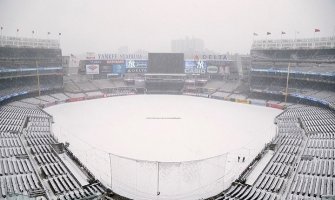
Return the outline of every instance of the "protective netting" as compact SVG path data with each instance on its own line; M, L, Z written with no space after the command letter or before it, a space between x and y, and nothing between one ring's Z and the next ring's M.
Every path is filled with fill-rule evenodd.
M113 191L128 198L139 199L199 199L213 196L219 193L224 189L225 179L225 170L227 154L201 160L181 162L162 162L138 160L115 155L92 146L77 138L70 139L71 135L67 135L66 138L62 138L61 141L77 141L70 143L70 149L96 177L107 186L112 188Z

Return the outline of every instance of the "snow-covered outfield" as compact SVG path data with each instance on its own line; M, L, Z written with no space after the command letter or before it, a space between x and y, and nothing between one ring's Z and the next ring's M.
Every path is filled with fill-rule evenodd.
M197 97L169 95L137 95L106 98L58 105L46 109L54 118L53 132L60 141L70 141L70 148L99 179L119 194L136 199L196 199L205 198L217 194L230 184L254 157L275 135L274 117L282 111L276 109ZM247 162L237 163L237 156L245 157Z

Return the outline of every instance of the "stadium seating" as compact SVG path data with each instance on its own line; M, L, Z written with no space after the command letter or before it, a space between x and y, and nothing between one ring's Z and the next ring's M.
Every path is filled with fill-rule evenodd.
M71 172L58 156L51 144L57 143L56 139L52 136L50 127L51 117L39 109L31 106L25 107L24 104L16 104L16 106L8 105L0 107L0 177L1 197L4 198L11 196L18 196L23 195L32 198L45 196L54 199L80 199L97 196L103 193L104 189L97 183L84 185L80 185ZM49 187L53 193L47 192Z
M294 199L318 199L326 195L335 196L335 161L334 143L335 131L333 125L335 118L334 112L323 108L308 106L291 107L275 119L278 127L278 133L272 143L277 146L273 157L259 176L253 185L249 185L237 182L231 186L231 188L215 199ZM318 131L308 131L315 126L321 127Z
M318 200L326 196L335 196L335 74L334 70L335 54L334 50L292 50L288 51L276 50L252 50L251 55L253 59L249 85L250 92L244 92L240 88L240 83L236 81L214 81L208 80L205 85L199 86L171 80L158 81L154 79L149 80L138 89L135 83L128 86L123 79L97 80L91 80L87 77L65 78L64 85L62 76L57 69L52 69L53 65L59 64L59 50L28 52L22 50L23 57L11 62L11 51L0 50L0 192L1 198L18 197L22 195L30 198L65 199L89 199L98 197L105 193L106 189L69 149L65 148L60 152L57 139L53 136L51 125L53 121L52 117L39 108L50 106L61 103L113 96L137 94L139 90L164 93L177 93L182 90L182 94L244 103L248 103L285 109L275 120L277 127L277 134L273 139L233 183L227 190L210 199L262 200L288 199L292 200L309 199ZM259 172L253 183L248 183L249 176L263 157L268 152L273 153L263 170ZM39 64L51 68L38 71L45 73L38 77L34 60L26 58L35 56L40 54ZM288 92L288 96L291 104L284 102L283 98L286 92L287 79L287 66L290 61L296 61L291 65ZM86 178L85 180L73 173L72 166L64 160L64 156L70 159ZM25 95L28 97L11 102L13 97ZM49 91L53 94L35 95L40 91ZM37 76L39 79L39 88L37 82ZM58 91L64 87L65 91ZM273 100L272 96L279 97Z
M257 178L252 186L238 180L227 190L215 199L280 199L284 197L288 199L295 199L305 197L312 198L319 198L323 195L334 195L333 186L335 177L334 148L335 144L333 140L335 136L335 113L329 109L311 106L298 105L288 107L283 113L276 118L278 133L271 143L276 146L274 155L264 169ZM41 102L46 103L57 101L66 101L72 98L87 97L98 94L102 92L89 92L87 93L59 93L21 100L1 107L0 122L0 131L3 136L0 144L7 148L1 148L0 166L5 166L0 172L11 177L1 180L0 184L11 184L10 180L18 184L12 188L2 187L2 196L12 195L18 192L29 195L48 195L44 192L49 188L54 196L60 199L77 199L102 194L105 190L98 184L84 186L79 183L76 178L57 155L51 144L57 143L56 139L52 136L50 127L51 117L35 107ZM105 89L101 91L116 95L125 94L130 94L131 87ZM212 98L233 96L237 98L235 94L217 91L212 94ZM200 94L206 94L209 90L196 90ZM13 156L19 156L20 160L14 159Z

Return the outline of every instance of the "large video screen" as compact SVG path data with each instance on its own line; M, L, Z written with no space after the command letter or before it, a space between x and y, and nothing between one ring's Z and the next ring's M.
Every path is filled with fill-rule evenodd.
M148 56L148 73L153 73L172 74L180 74L184 73L184 54L182 53L149 53Z

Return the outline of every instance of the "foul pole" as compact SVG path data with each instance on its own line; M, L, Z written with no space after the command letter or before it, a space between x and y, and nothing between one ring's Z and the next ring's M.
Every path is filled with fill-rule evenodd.
M288 64L287 75L286 87L285 96L285 104L287 102L288 90L289 79L290 69L290 63Z
M38 62L36 59L36 72L37 78L38 92L39 97L41 94L40 88L40 84L39 71Z

